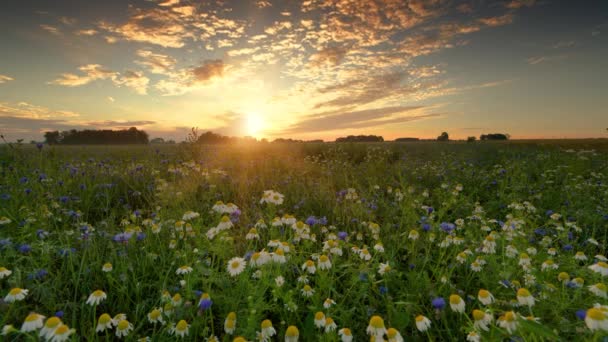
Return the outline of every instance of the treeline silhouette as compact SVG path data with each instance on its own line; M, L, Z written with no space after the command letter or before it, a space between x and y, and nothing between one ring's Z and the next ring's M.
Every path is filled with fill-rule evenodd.
M336 139L335 142L339 143L346 142L383 142L384 140L385 139L381 136L371 135L360 135L354 136L355 135L350 135L346 137L341 137Z
M138 130L136 127L132 127L124 130L77 130L73 129L68 131L53 131L45 132L44 137L46 141L49 145L55 145L59 144L64 145L89 144L146 144L149 142L148 134L142 130Z
M480 136L480 140L508 140L510 136L508 135L510 134L497 133L493 133L491 134L483 134Z

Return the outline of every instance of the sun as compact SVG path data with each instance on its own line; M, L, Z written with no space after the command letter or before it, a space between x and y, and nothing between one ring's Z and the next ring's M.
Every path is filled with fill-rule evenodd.
M264 125L264 121L262 117L258 114L254 112L251 112L247 114L246 121L246 127L247 135L254 137L259 137L261 132L262 129L263 131Z

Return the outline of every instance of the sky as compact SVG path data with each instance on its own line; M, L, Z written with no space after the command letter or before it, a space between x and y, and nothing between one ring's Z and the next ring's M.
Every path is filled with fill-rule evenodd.
M183 141L192 127L231 136L332 140L341 136L363 134L382 135L386 141L401 137L434 138L444 131L456 139L498 132L510 134L514 139L608 137L608 1L507 0L501 1L469 0L140 0L69 1L65 0L8 0L0 13L0 132L9 140L43 140L44 131L79 129L122 129L136 126L154 137Z

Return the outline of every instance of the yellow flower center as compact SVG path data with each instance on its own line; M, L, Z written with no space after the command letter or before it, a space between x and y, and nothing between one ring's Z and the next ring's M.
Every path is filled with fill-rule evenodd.
M504 320L510 322L515 321L516 317L514 313L511 311L504 314Z
M61 335L65 334L69 332L69 327L66 325L62 324L61 326L57 327L57 328L54 333L56 335Z
M517 296L520 297L529 297L531 295L529 291L528 290L524 288L520 288L517 292Z
M600 321L606 319L606 314L599 309L595 308L590 308L592 309L587 310L586 316L594 320Z
M60 324L61 322L61 321L57 316L56 318L55 316L48 319L45 324L45 327L49 328L53 328Z
M383 319L379 316L372 316L370 320L370 326L372 326L374 328L384 328L384 323Z
M334 323L334 321L331 317L327 317L325 320L325 324L328 325L330 325Z
M473 316L474 320L478 321L484 319L485 317L485 313L483 311L479 310L475 309L477 310L473 310Z
M103 313L99 318L99 323L103 325L104 325L110 322L112 319L110 315L106 313Z
M598 266L602 268L608 268L608 263L604 262L598 262L597 265Z
M231 219L227 216L223 216L221 219L221 222L229 222L230 220Z
M480 291L479 289L478 296L484 298L488 298L490 295L489 291L482 289Z
M129 322L126 320L122 320L118 323L117 328L119 330L124 330L128 328L129 326Z
M236 337L233 341L234 342L246 342L246 339L242 337L238 336L240 337Z
M312 289L309 285L305 285L303 289L305 292L308 292L312 290Z
M188 326L187 322L185 320L181 320L177 323L176 328L176 330L180 331L184 331L187 330Z
M328 261L328 257L325 255L323 255L319 257L319 261L323 263L327 262Z
M311 260L307 260L306 263L306 267L312 267L314 266L314 262Z
M282 256L284 255L284 251L282 249L278 249L275 253L276 254Z
M230 320L236 320L237 317L235 312L231 312L227 315L227 319Z
M606 291L607 289L606 285L602 283L599 283L595 285L597 289L602 291Z
M233 261L231 264L231 268L235 269L239 267L240 266L240 262L238 261Z
M39 317L39 315L35 313L31 313L33 314L29 314L26 318L25 321L28 322L34 321L38 319Z
M324 313L322 312L317 312L315 315L315 320L323 320L325 317Z
M397 336L398 332L397 330L393 328L389 328L387 331L387 337L389 338L393 338Z
M294 337L299 336L299 331L297 327L292 325L287 328L285 335L290 337Z
M416 316L415 320L417 321L415 322L420 322L424 321L424 319L425 317L421 315L417 315L419 316Z
M262 329L266 329L272 327L272 323L269 319L265 319L267 320L262 321L261 326Z
M104 292L100 290L97 290L93 292L93 296L96 297L102 297L104 293Z
M13 288L9 293L10 295L15 296L21 293L22 291L22 289L20 288Z
M460 296L456 295L451 295L449 298L450 304L455 304L453 305L459 304L462 300Z
M153 319L157 319L161 314L160 310L156 309L155 308L152 312L151 310L150 317Z

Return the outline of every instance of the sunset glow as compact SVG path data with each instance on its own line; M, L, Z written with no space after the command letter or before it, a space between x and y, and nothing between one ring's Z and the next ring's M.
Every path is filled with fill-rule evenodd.
M346 134L379 134L390 140L399 137L433 138L445 130L455 139L493 132L507 132L514 138L605 137L607 99L604 92L608 69L608 11L602 1L570 2L524 0L474 1L375 0L235 1L140 0L91 2L43 1L9 2L0 13L3 43L0 61L0 130L10 141L18 138L40 140L47 130L140 128L152 136L183 140L192 126L230 136L332 140Z

